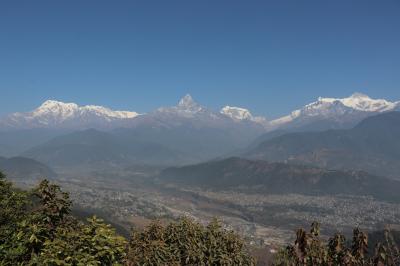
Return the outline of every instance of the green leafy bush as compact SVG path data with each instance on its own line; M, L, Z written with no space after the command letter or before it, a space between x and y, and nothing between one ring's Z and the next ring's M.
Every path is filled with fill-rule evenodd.
M127 265L255 265L254 261L245 250L244 243L234 232L224 230L219 222L215 220L206 226L204 226L187 218L183 218L177 222L164 226L159 222L155 222L141 231L134 230L129 244L126 261Z
M62 192L59 186L50 183L46 180L42 181L37 188L29 192L20 191L12 187L11 183L6 181L4 175L0 174L0 181L0 265L121 265L125 255L126 242L124 238L116 235L115 230L95 217L88 219L86 223L81 222L71 216L71 202L67 193Z
M75 223L68 227L58 227L55 236L52 240L48 239L44 244L43 248L34 261L41 265L120 265L125 255L125 250L126 244L125 239L116 235L115 230L108 225L104 224L102 220L95 217L88 219L86 224L82 223Z

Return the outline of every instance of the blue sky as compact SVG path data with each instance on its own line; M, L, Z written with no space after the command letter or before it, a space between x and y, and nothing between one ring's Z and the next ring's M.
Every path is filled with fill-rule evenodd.
M391 100L400 100L400 1L348 1L285 1L214 1L93 1L22 1L0 1L0 114L32 109L48 98L79 103L104 105L117 109L125 109L146 112L158 107L175 104L183 94L190 93L197 101L213 108L218 108L226 104L247 107L256 114L275 117L285 114L321 96L344 97L356 91Z

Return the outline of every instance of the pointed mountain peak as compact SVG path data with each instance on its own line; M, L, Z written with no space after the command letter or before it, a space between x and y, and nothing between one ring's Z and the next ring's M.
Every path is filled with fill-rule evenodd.
M194 101L190 94L186 94L179 102L177 108L184 111L194 112L198 112L204 109L203 108L201 105Z
M190 107L198 104L194 101L194 100L190 94L187 94L179 101L178 106L181 107Z

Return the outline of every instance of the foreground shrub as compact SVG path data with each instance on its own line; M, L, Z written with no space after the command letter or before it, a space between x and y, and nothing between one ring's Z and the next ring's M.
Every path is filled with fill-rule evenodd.
M59 186L50 183L46 180L42 181L37 188L29 192L21 191L12 187L11 183L6 181L4 175L0 173L0 265L110 265L117 265L122 263L125 253L126 243L124 239L116 235L115 230L95 217L90 219L85 223L79 221L71 216L71 202L67 193L62 192Z
M164 226L160 222L156 222L147 227L142 231L134 230L128 247L126 264L129 265L255 265L254 260L246 251L243 241L233 232L224 230L219 222L215 220L206 227L187 218L183 218L177 222Z
M124 238L117 236L114 229L109 225L104 224L102 220L95 217L87 219L87 223L76 223L69 227L59 227L56 232L55 237L51 240L46 241L43 248L34 261L41 265L120 265L125 255L125 251L126 243Z

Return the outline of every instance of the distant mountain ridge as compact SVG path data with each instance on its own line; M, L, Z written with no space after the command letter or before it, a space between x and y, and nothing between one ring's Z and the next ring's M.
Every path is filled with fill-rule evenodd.
M332 130L317 132L302 132L283 134L267 139L251 149L242 154L244 157L272 161L280 161L304 164L308 164L333 169L358 169L367 171L377 175L383 175L395 178L400 178L400 112L390 112L372 116L367 118L351 129L341 130Z
M45 163L53 167L70 167L89 166L93 167L122 166L126 166L135 163L149 163L158 165L169 164L180 161L185 161L186 159L182 153L170 149L159 144L135 140L134 136L128 136L116 135L111 132L105 132L92 129L79 131L57 137L40 145L30 149L23 153L23 156Z
M14 157L10 158L0 157L0 171L6 174L9 178L16 179L29 180L27 179L36 180L47 178L53 178L58 175L50 168L46 165L35 160L23 157Z
M317 101L310 103L286 116L273 120L269 120L261 116L253 116L249 110L243 107L225 106L219 111L213 111L196 103L189 94L183 97L175 107L162 107L150 113L142 114L132 111L115 111L105 107L92 105L80 106L74 103L64 103L59 101L49 100L31 112L23 113L14 113L0 119L0 131L39 128L66 128L78 130L91 128L102 129L112 129L120 127L132 127L144 120L148 122L168 124L170 121L164 119L171 120L172 116L206 121L212 126L218 120L228 119L238 123L243 122L257 125L268 131L278 129L307 127L321 129L351 127L363 119L374 114L391 111L400 110L400 101L392 102L382 99L373 99L364 94L356 93L346 98L325 98L319 97Z
M276 120L268 121L264 118L251 115L250 111L244 108L228 106L217 112L198 103L189 95L184 96L176 106L162 107L152 112L142 114L126 111L113 111L107 108L96 106L80 106L70 103L66 104L54 101L48 101L32 112L12 114L0 120L0 155L8 156L23 155L46 163L50 161L60 164L63 157L68 162L68 154L75 154L68 147L60 149L60 141L72 138L83 154L87 152L88 162L98 159L97 163L104 162L117 162L119 157L121 162L137 161L168 165L201 162L243 150L253 142L249 152L264 141L286 133L302 131L321 131L332 128L350 128L363 119L378 114L388 112L398 106L398 102L391 102L384 100L375 100L361 94L355 94L345 99L323 98L295 112L293 117L285 118L276 124ZM87 138L86 134L94 134L93 140L97 140L99 135L94 131L89 131L84 134L78 132L93 129L108 134L107 140L101 141L84 146L78 138ZM292 159L284 156L278 157L280 153L276 152L274 159ZM156 154L153 159L146 153L146 149ZM108 140L108 136L112 139L107 150L104 145ZM55 152L49 159L45 153L50 151ZM138 151L146 154L140 158ZM249 154L250 158L259 158L255 155ZM110 149L109 157L105 152ZM396 168L387 170L394 172ZM317 164L323 167L325 163Z
M264 132L263 126L253 121L237 121L227 116L198 104L190 95L185 95L176 106L163 107L149 113L140 115L133 113L116 113L110 110L112 114L95 120L87 119L82 120L81 111L75 111L77 105L68 104L66 110L60 111L57 103L53 113L53 108L45 108L46 112L31 112L40 114L35 121L46 121L46 128L34 128L38 130L54 130L53 128L63 127L65 132L60 132L59 137L74 131L79 131L93 129L110 133L114 139L118 138L135 144L135 150L138 146L138 143L143 142L142 147L151 144L154 149L157 145L161 149L172 151L167 157L168 152L164 153L164 160L158 157L154 160L149 157L144 156L152 162L162 163L167 162L172 163L177 154L187 154L183 156L177 156L183 160L177 160L176 164L205 160L247 145L256 137ZM24 145L30 151L26 153L36 159L42 157L39 151L47 145L56 144L50 139L44 139L44 142L37 143L37 145ZM18 141L14 143L4 143L4 149L9 150L3 155L14 154L22 151ZM1 134L7 139L14 139L14 130ZM0 132L3 128L4 123L0 122ZM119 140L117 146L124 146ZM128 142L125 147L133 147ZM0 139L0 149L3 144ZM60 115L64 119L58 119ZM41 145L45 142L49 142L45 145ZM78 110L83 109L78 106ZM41 114L46 114L42 118ZM85 147L86 151L90 147ZM102 145L99 141L98 145Z
M43 143L50 140L55 137L65 134L70 133L72 130L58 129L52 129L36 128L31 129L17 130L0 132L0 156L11 157L17 156L27 150Z

